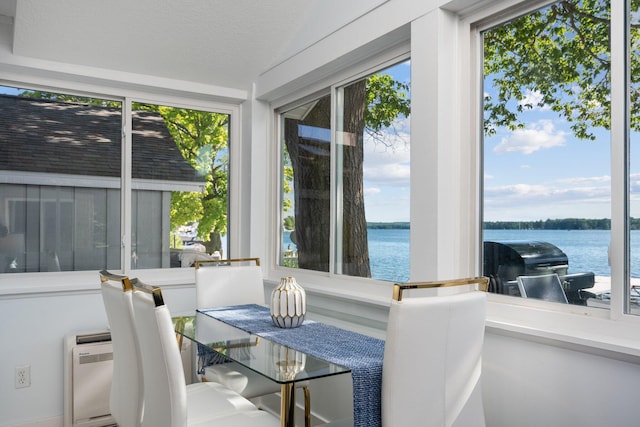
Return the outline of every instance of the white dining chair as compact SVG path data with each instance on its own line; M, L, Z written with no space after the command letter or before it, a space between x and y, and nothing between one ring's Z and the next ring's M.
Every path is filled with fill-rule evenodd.
M137 341L135 334L131 301L133 287L128 277L111 273L105 270L99 272L101 281L101 293L109 325L113 350L113 371L110 395L110 412L120 427L140 427L142 418L143 400L142 372L140 366Z
M196 308L211 308L235 305L250 304L265 305L265 294L261 267L259 258L234 259L197 261L195 265L196 299ZM202 380L220 383L248 398L253 398L282 391L281 386L267 378L235 362L208 365L202 367ZM311 420L310 393L307 381L296 384L296 387L303 389L305 406L305 426L310 427Z
M195 265L196 300L196 308L200 309L245 304L265 304L264 288L259 258L204 261L197 261ZM280 391L280 387L272 381L235 362L216 364L202 366L202 356L197 363L203 381L219 382L246 397L251 398ZM253 265L239 265L248 263Z
M276 416L258 409L247 399L218 383L204 382L186 385L180 352L177 343L169 309L164 303L160 288L146 285L139 281L132 281L134 285L133 299L133 308L136 330L142 363L144 390L144 411L142 427L276 427L280 426L280 421Z
M481 375L481 359L484 336L486 293L474 290L443 295L402 297L402 290L432 287L466 285L478 283L483 291L488 285L488 277L440 282L411 283L394 286L394 298L391 302L384 353L382 383L382 427L393 427L419 426L426 427L485 427L480 381Z

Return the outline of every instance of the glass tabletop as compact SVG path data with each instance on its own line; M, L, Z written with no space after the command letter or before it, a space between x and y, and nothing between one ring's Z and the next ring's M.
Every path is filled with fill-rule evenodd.
M194 316L186 316L174 317L173 321L176 332L181 336L211 349L220 355L236 362L280 384L290 383L351 372L349 368L326 361L270 340L247 332L202 313L196 312Z

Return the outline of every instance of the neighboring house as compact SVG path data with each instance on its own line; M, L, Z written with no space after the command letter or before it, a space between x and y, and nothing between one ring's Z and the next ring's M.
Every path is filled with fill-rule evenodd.
M122 118L120 109L0 95L0 123L7 124L0 127L0 227L6 227L7 236L0 235L0 271L17 271L88 270L104 268L121 268L121 250L120 221L121 214ZM132 134L132 246L135 250L133 262L139 268L169 267L170 208L172 191L200 191L205 183L181 154L160 115L154 112L138 111L133 113Z

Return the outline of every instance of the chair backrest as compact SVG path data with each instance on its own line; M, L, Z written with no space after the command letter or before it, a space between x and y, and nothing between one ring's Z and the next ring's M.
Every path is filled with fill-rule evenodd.
M265 305L264 285L259 258L249 258L247 259L240 259L197 261L195 266L196 300L196 308L208 308L244 304L254 304ZM255 265L234 265L248 262L255 262Z
M142 373L140 363L137 339L134 325L132 303L132 285L128 277L114 274L104 270L100 274L102 296L110 328L114 357L114 367L110 398L110 410L118 425L124 427L140 427L143 409L143 396Z
M144 382L145 409L142 427L184 427L187 423L187 406L186 385L181 357L168 307L164 304L161 292L159 288L149 286L138 281L134 283L133 304L136 330L139 342Z
M529 276L518 276L517 279L519 289L522 297L539 299L556 302L568 303L568 301L563 287L558 275L555 273L550 274Z
M424 426L458 426L479 427L485 425L480 385L481 359L484 336L486 296L485 292L473 291L441 296L417 297L391 301L384 354L382 384L382 423L384 427L417 425Z

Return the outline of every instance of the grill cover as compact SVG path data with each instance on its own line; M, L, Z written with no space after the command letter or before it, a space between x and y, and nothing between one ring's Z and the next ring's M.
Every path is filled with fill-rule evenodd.
M551 243L538 241L522 241L500 242L484 241L484 266L483 274L491 278L490 291L509 295L520 296L520 292L516 281L518 276L524 276L557 273L561 280L569 303L584 305L590 295L583 290L594 286L594 272L568 274L568 256L560 249Z
M484 264L483 274L492 278L491 292L503 293L509 295L520 295L516 280L519 275L535 275L553 273L563 276L567 274L568 268L568 256L560 249L551 243L538 241L522 241L500 242L484 241Z
M495 242L488 241L484 243L484 275L492 275L508 281L515 280L520 275L530 275L550 273L555 273L566 276L568 268L568 259L566 254L556 246L547 242L531 241Z

